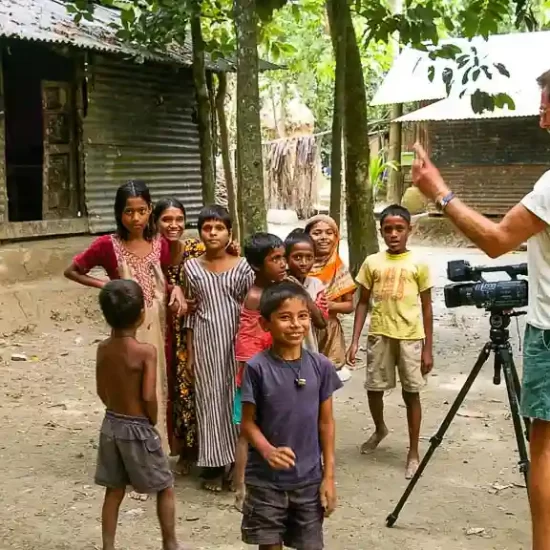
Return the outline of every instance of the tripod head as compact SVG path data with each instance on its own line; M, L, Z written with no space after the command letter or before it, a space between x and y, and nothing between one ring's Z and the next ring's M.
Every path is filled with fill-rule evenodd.
M508 344L509 339L509 332L508 328L512 317L517 317L525 315L526 311L502 310L497 309L493 310L488 310L490 314L490 341L495 346Z
M501 374L502 366L500 358L499 349L506 348L511 350L509 342L509 332L508 328L512 317L518 317L526 314L526 311L500 310L490 310L490 339L491 347L495 354L493 382L496 386L501 384Z

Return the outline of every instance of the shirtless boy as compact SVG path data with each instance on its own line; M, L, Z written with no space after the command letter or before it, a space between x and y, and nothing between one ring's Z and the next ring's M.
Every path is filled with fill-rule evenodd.
M137 342L135 335L144 318L144 298L140 286L132 280L114 280L107 283L100 292L99 301L104 316L112 330L111 336L98 345L96 370L97 392L107 411L101 428L95 482L106 488L102 517L103 550L113 550L120 506L125 495L126 487L131 485L137 493L157 494L157 511L161 529L164 550L178 550L175 529L175 506L172 475L167 458L162 449L160 437L155 427L158 409L156 394L156 348L148 344Z

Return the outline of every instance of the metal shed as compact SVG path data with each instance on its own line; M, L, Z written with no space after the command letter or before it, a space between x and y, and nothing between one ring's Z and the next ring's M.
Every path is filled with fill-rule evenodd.
M149 184L154 199L172 195L181 199L187 207L189 221L194 222L202 203L198 126L195 121L196 100L191 68L191 46L173 48L167 52L153 52L119 41L111 24L118 20L117 11L97 6L93 22L83 20L76 26L63 1L53 0L0 0L0 239L8 239L66 234L107 232L114 228L113 206L115 189L129 179L143 179ZM230 63L222 61L206 63L210 70L232 70Z

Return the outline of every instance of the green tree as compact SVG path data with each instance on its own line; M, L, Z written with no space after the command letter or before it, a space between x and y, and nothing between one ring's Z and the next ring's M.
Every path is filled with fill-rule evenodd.
M215 203L215 189L216 185L214 155L214 144L212 132L212 115L206 76L205 53L205 45L202 32L201 5L200 0L190 0L190 25L193 48L193 75L196 92L198 117L198 125L200 140L200 150L203 204L211 204Z
M255 0L235 0L235 24L237 39L237 173L240 196L239 207L241 214L243 237L255 232L265 230L267 226L261 139L259 90L258 81L258 23Z
M549 9L546 3L531 4L529 0L466 0L462 3L451 0L406 0L402 13L393 13L384 0L358 0L351 5L341 0L328 0L331 4L346 5L342 11L345 27L331 25L337 37L345 32L345 90L344 127L346 166L346 202L352 271L356 269L365 254L376 249L372 193L368 181L368 148L367 101L381 71L377 56L388 58L387 45L398 32L402 44L428 51L431 59L444 58L454 61L440 76L449 90L453 86L492 77L495 71L507 75L504 62L488 66L473 47L465 51L453 45L439 43L441 37L448 35L470 38L477 35L486 37L510 26L523 30L532 30L538 27L537 17L547 23ZM243 209L245 233L265 228L265 206L259 126L259 95L257 91L258 19L262 21L261 39L271 56L286 65L288 70L277 76L279 85L288 88L291 77L303 99L313 110L321 129L328 128L334 108L334 60L327 45L331 41L324 16L324 2L320 0L304 0L299 4L284 0L235 0L238 78L241 98L238 102L238 194L246 199ZM120 36L148 47L161 48L173 42L185 44L188 20L199 4L191 5L194 0L99 0L104 4L119 7L121 15ZM205 49L215 56L232 52L235 41L231 23L232 7L222 0L204 0L199 6ZM502 93L491 95L478 90L471 97L473 109L479 111L505 105L514 106L511 98ZM76 19L93 18L93 1L75 0L69 7ZM431 67L426 78L434 79L435 71ZM362 36L361 43L357 43L357 32Z

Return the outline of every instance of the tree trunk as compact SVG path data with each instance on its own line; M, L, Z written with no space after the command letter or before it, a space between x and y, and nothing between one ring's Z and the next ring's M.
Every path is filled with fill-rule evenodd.
M390 122L388 161L397 165L398 170L389 169L388 184L386 192L386 200L391 204L401 204L403 190L401 182L402 178L401 163L402 137L402 123ZM391 109L390 120L392 121L400 117L403 113L402 104L394 104Z
M212 144L213 158L214 174L216 179L216 159L219 153L218 134L216 111L216 93L213 75L214 74L210 71L206 73L206 79L211 115L210 122L211 126Z
M374 201L373 192L369 180L369 137L368 132L366 92L360 55L350 10L347 2L340 0L346 27L346 59L344 139L345 143L345 190L350 266L350 270L355 276L366 256L378 251L378 238L374 213Z
M345 87L346 53L345 45L346 33L345 21L342 16L342 0L327 0L327 12L329 16L330 26L335 62L335 74L331 144L331 173L330 196L330 214L340 228L341 223L342 181L342 160L343 154L342 147L343 129L345 106Z
M227 75L223 72L218 74L218 88L215 101L217 114L219 137L220 135L220 147L227 190L229 211L233 221L233 238L239 242L240 238L239 216L231 163L230 152L229 132L227 122L225 111L225 106L227 87Z
M205 48L201 27L200 0L193 0L191 4L192 10L190 21L193 49L193 74L197 100L198 124L200 148L202 186L202 196L204 204L213 204L215 200L215 176L213 152L213 144L211 122L211 108L207 86L204 54Z
M259 88L258 83L257 21L255 0L235 0L235 21L237 41L237 135L239 188L242 198L242 231L244 238L255 232L267 230L266 209L262 155Z

